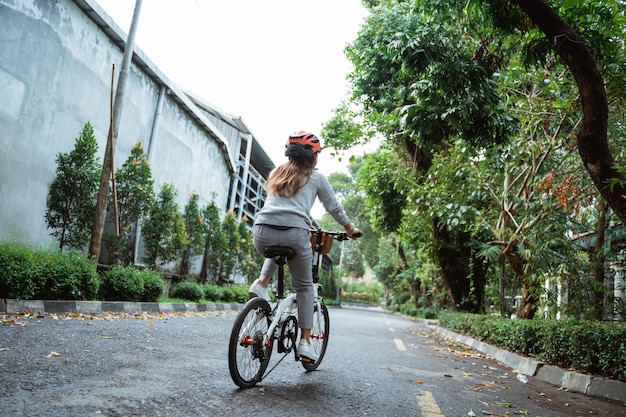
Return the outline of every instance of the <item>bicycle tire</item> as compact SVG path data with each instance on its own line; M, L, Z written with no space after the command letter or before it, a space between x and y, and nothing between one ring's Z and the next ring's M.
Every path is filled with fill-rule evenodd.
M314 371L320 365L325 354L329 338L329 331L330 327L328 310L326 306L323 302L315 303L313 326L311 330L311 344L317 354L318 359L313 363L302 361L302 366L308 371Z
M270 361L273 345L273 337L266 337L271 320L271 309L269 304L266 300L259 297L255 297L248 301L237 315L230 335L228 361L230 374L233 382L241 388L251 388L261 381Z

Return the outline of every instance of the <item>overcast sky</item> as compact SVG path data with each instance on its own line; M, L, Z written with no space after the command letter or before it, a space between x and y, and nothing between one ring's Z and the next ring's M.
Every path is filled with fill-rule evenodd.
M135 42L169 79L214 105L243 119L277 165L284 162L284 144L291 131L307 130L319 135L322 124L329 120L333 110L348 95L346 76L352 69L344 54L345 45L354 40L367 12L359 0L268 0L144 0L142 6ZM126 33L129 29L135 5L133 0L96 0ZM320 170L326 174L343 170L337 160L332 160L328 151L320 156Z

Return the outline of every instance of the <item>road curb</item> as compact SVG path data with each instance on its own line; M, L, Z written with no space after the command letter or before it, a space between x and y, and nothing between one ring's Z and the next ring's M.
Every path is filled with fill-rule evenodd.
M626 382L619 381L568 371L545 363L504 350L466 336L451 331L431 323L427 323L440 334L448 338L455 340L492 357L498 361L530 377L576 392L596 397L624 402L626 402Z
M180 303L138 302L114 301L74 301L52 300L26 300L0 299L0 314L17 314L21 313L50 314L78 313L83 314L100 314L109 312L114 313L140 314L145 313L175 313L221 311L239 311L241 308L241 304L214 304Z

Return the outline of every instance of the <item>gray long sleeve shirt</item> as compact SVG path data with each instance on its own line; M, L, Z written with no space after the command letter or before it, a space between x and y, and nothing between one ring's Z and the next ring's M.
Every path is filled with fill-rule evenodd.
M325 209L340 225L345 226L350 222L342 206L337 199L333 189L325 176L318 171L314 171L308 181L300 190L297 195L289 198L282 197L277 194L272 194L268 195L264 206L256 215L255 223L282 226L304 228L312 228L312 221L310 212L316 198L320 200Z

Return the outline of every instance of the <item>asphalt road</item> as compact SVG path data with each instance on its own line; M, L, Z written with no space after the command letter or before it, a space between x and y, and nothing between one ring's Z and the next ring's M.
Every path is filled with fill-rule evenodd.
M0 316L0 414L8 417L99 416L319 416L413 416L422 417L511 416L520 415L540 417L626 416L626 406L566 391L532 379L526 383L519 382L512 370L457 343L443 339L424 324L375 309L346 307L330 309L331 331L328 351L318 371L308 373L289 356L255 388L239 390L230 379L227 358L228 337L236 312L221 312L161 315L127 315L16 317ZM280 358L275 352L272 361Z

